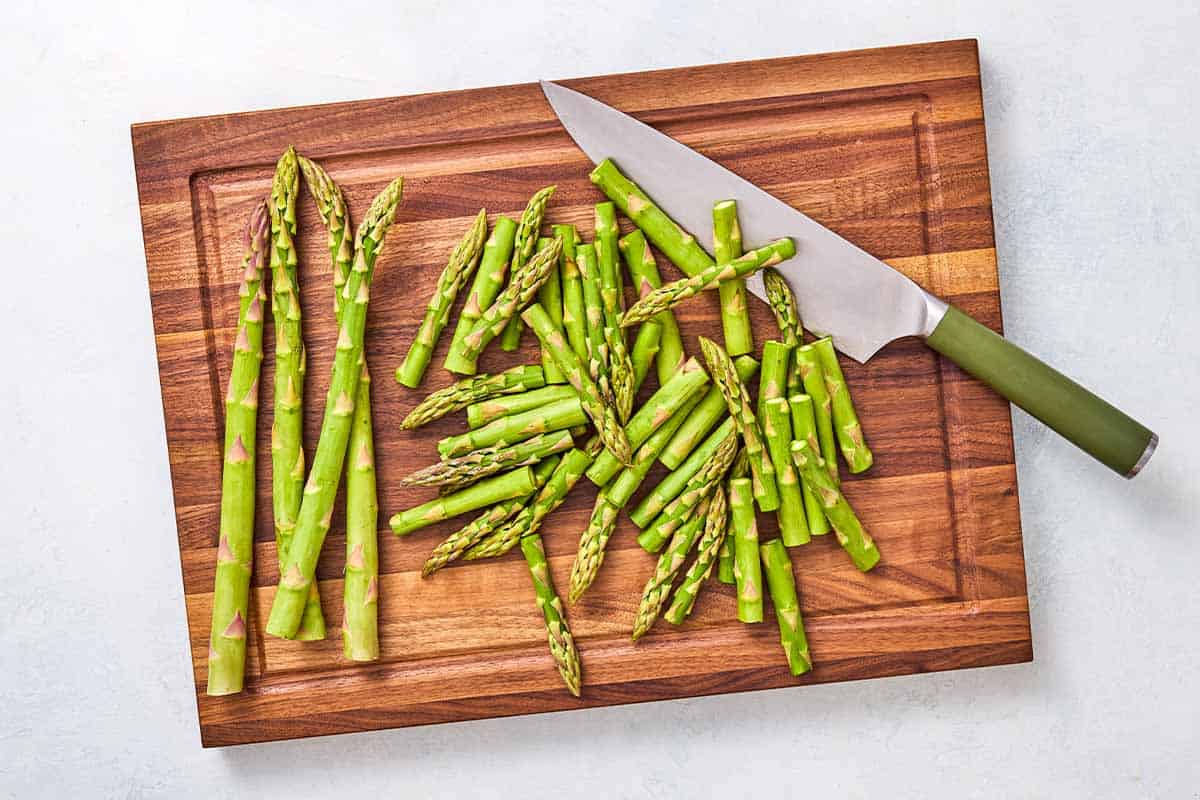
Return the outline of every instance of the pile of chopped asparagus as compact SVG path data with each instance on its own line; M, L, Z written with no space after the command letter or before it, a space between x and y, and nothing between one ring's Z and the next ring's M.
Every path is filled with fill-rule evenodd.
M724 199L713 207L715 259L608 160L591 173L591 180L610 200L596 204L591 243L572 225L551 225L552 237L540 236L554 186L535 193L518 222L499 215L485 239L486 215L482 210L445 267L418 333L395 377L404 387L419 387L457 294L473 276L443 367L465 378L425 398L401 424L409 430L465 408L468 430L438 442L439 462L407 476L404 484L441 487L437 499L393 515L390 527L400 536L471 511L479 515L435 547L421 572L428 577L452 561L501 556L519 544L529 568L554 659L570 692L581 693L581 662L546 561L539 529L585 475L599 490L571 570L567 599L577 602L595 581L622 510L629 507L655 462L671 471L627 510L644 549L660 556L645 585L631 632L635 642L650 630L660 615L676 626L686 620L714 569L720 582L736 586L738 620L749 624L764 620L763 573L791 674L802 675L812 668L789 549L832 531L858 570L869 571L879 562L878 550L839 488L838 452L852 474L865 471L873 462L830 338L806 342L795 300L785 280L771 267L795 255L794 242L784 238L743 252L736 202ZM688 356L672 307L710 288L719 292L724 343L697 337L701 360ZM761 269L779 331L755 360L744 278ZM507 350L517 348L523 327L531 328L541 346L541 362L491 375L477 374L479 357L494 338ZM777 515L780 537L760 543L754 507ZM651 244L688 277L663 284ZM659 385L640 408L633 406L653 367ZM637 301L626 310L622 260ZM617 210L634 222L635 230L621 238ZM758 372L756 401L747 386Z

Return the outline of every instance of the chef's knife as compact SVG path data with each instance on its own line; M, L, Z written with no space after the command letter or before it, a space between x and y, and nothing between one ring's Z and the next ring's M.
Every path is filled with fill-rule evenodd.
M795 239L797 256L776 266L792 287L806 328L832 336L836 348L863 363L890 341L913 334L1118 473L1131 478L1145 466L1158 442L1154 433L1113 406L944 301L927 292L899 272L773 196L702 155L638 120L576 91L544 81L541 88L569 135L595 164L609 158L684 228L704 243L712 240L711 204L716 200L733 199L738 203L744 241L764 242L785 236ZM748 289L766 300L760 275L749 278Z

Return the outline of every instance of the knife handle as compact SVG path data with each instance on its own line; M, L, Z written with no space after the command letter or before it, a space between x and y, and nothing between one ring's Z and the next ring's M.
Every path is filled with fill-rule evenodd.
M951 306L926 341L931 347L1103 463L1127 478L1131 478L1139 472L1153 453L1158 441L1156 434L1109 403L957 309Z

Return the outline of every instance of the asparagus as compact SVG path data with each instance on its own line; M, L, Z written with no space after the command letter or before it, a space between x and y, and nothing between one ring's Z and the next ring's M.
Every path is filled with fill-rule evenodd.
M530 494L497 503L459 530L449 536L434 549L422 568L422 577L427 577L450 562L459 558L463 553L495 531L504 523L522 510L532 495ZM533 473L535 486L538 490L544 485L558 464L555 458L547 458L533 467Z
M806 441L814 452L819 452L812 398L807 395L794 393L789 399L792 424L792 439ZM810 484L802 480L801 486L807 520L812 535L826 535L831 530L818 497Z
M659 557L654 573L644 586L631 637L635 642L651 629L670 594L673 581L683 566L699 532L705 527L705 518L709 504L706 499L671 538L670 545Z
M529 503L512 519L466 553L466 560L502 555L508 552L521 538L537 533L544 519L563 502L591 462L592 456L583 450L573 449L563 457L548 481L533 501Z
M455 373L473 375L477 372L476 359L468 358L464 353L465 338L485 310L491 306L504 285L507 276L508 260L513 251L517 225L512 219L500 215L495 221L492 231L485 244L481 261L466 301L461 311L447 356L443 364L444 368Z
M547 278L538 291L538 301L547 311L555 325L565 332L563 316L564 311L561 278L562 251L563 241L558 239L559 253L557 268L552 268ZM548 352L543 348L541 354L542 365L549 384L564 384L565 380ZM538 239L537 248L540 250L551 243L551 238L543 237Z
M722 584L732 585L736 584L734 569L734 536L728 532L732 524L731 518L726 525L727 533L718 554L718 579ZM748 477L749 471L744 446L740 451L729 471L725 489L728 498L729 492L729 484L732 480Z
M766 401L762 417L762 423L769 454L776 471L780 503L777 513L780 532L784 545L791 547L805 544L810 541L811 533L806 517L804 501L799 479L790 455L790 444L792 440L791 416L788 402L782 398L773 398Z
M562 242L559 265L563 304L563 325L569 343L572 349L580 359L585 361L587 357L587 328L582 279L576 260L577 233L573 225L558 224L553 226L554 235Z
M591 379L574 353L567 345L563 334L554 328L545 311L535 303L523 313L522 318L533 329L540 340L547 345L568 381L577 391L584 410L591 419L604 446L623 464L628 464L632 458L629 442L612 408L604 403L595 384Z
M421 383L438 339L448 320L451 308L460 290L472 276L479 261L487 232L487 218L485 209L480 209L470 228L452 252L441 274L418 331L403 362L396 372L396 381L409 388L415 388Z
M534 476L530 468L526 466L486 478L460 491L436 499L393 515L389 521L390 526L396 535L406 535L429 525L512 498L530 494L535 490Z
M581 686L581 664L574 641L566 621L562 603L553 586L541 537L535 534L521 538L521 548L529 568L537 597L537 603L542 612L546 626L550 650L561 676L569 691L576 697L580 696Z
M651 526L638 537L638 543L649 552L657 552L685 519L714 491L731 465L738 450L738 436L731 430L720 443L713 455L687 484L682 492L663 509Z
M538 238L546 206L557 187L548 186L535 193L530 199L522 215L516 233L510 271L513 276L532 258ZM519 346L522 328L520 318L513 316L503 331L501 347L504 351L515 351Z
M686 420L661 454L660 460L669 470L677 469L717 423L728 414L724 398L719 387L714 385L709 390L687 421ZM734 358L734 366L739 378L743 383L749 380L759 368L759 362L749 355Z
M652 252L644 234L638 229L619 239L618 246L630 273L637 296L641 297L663 284ZM679 326L672 312L664 310L655 319L662 328L656 369L660 385L665 383L675 371L683 364L685 357Z
M830 401L832 422L839 447L851 473L859 473L868 469L873 463L873 455L865 441L860 423L831 338L824 337L815 341L813 345L821 365L824 379Z
M702 442L679 467L667 475L629 514L631 519L639 528L646 529L669 504L685 490L689 483L715 455L723 442L736 431L736 423L731 419L727 419Z
M648 400L630 420L624 430L631 447L638 448L658 429L668 421L682 405L709 381L708 376L695 359L691 359ZM620 471L622 466L615 456L606 450L600 454L587 473L587 477L598 486L604 486Z
M609 352L609 376L614 405L619 421L623 423L627 422L631 413L637 389L632 359L625 344L624 335L620 328L606 327L604 333Z
M798 366L806 393L810 396L816 424L816 431L819 444L819 453L835 483L839 482L837 463L837 447L833 429L831 402L820 360L815 348L811 345L803 345L794 350L794 358Z
M773 312L784 344L797 347L802 344L803 330L794 294L783 276L775 268L766 268L763 273L763 280L768 300ZM788 369L787 382L788 396L803 392L803 386L798 365L793 357Z
M733 356L746 354L754 349L752 331L747 306L745 279L739 278L721 284L718 288L725 345L726 350ZM717 263L728 263L743 255L741 231L738 220L736 200L725 200L715 203L712 211L714 254Z
M788 661L790 671L793 676L799 676L811 670L812 664L803 624L791 561L783 543L777 538L760 545L761 560L766 574L766 581L775 611L782 645Z
M774 467L764 447L762 433L756 420L746 389L740 380L729 356L713 341L700 336L701 348L707 362L715 384L720 388L730 415L737 425L746 447L754 489L754 495L762 511L773 511L778 508L779 500Z
M767 340L763 346L757 409L758 416L762 419L766 401L779 398L786 398L786 390L787 372L791 357L792 347L775 340Z
M249 590L253 553L255 492L255 449L264 316L266 295L262 284L270 231L269 213L266 202L255 205L247 227L239 292L238 326L227 392L219 535L207 669L207 694L211 696L239 693L243 689Z
M402 191L402 179L397 178L376 197L356 233L354 264L343 291L344 305L322 427L315 458L306 484L295 533L275 596L266 630L269 634L289 638L295 635L299 626L321 548L330 525L333 506L346 455L355 401L363 363L363 343L369 292L374 266L388 229L394 219Z
M486 425L463 434L447 437L439 441L437 447L442 458L451 459L485 448L497 446L510 446L542 434L558 431L564 431L574 426L586 423L587 417L578 397L572 397L506 417L501 417Z
M836 484L821 467L821 459L805 440L792 442L791 454L803 480L811 485L817 495L826 516L840 545L846 550L856 567L863 572L867 572L877 564L880 558L880 553L872 538L863 528L855 513Z
M594 168L590 175L591 180L645 235L667 258L690 277L714 265L713 260L696 241L695 237L685 231L659 208L640 188L621 173L611 159L606 159Z
M606 485L609 502L622 509L637 490L654 464L662 449L678 429L688 418L700 400L699 394L693 393L672 417L650 436L634 454L632 465L621 470L619 474Z
M724 490L719 484L712 493L704 519L705 523L704 532L697 546L698 553L696 559L675 591L671 604L663 616L672 624L680 625L691 612L703 584L710 576L717 562L718 556L726 540L728 508Z
M759 248L728 262L718 263L690 277L661 286L642 297L623 316L621 324L625 327L641 322L666 310L703 291L719 287L723 283L742 278L765 267L779 263L795 255L795 245L791 239L783 238Z
M568 598L572 603L577 601L593 582L603 561L607 542L615 529L620 509L608 502L606 489L601 489L598 494L588 526L580 537L577 553L572 566Z
M498 445L484 448L444 461L439 462L410 474L400 481L401 486L434 486L469 483L499 472L521 466L531 465L551 455L571 449L573 442L570 432L565 429L555 432L543 434L513 445Z
M614 204L610 202L597 203L594 208L594 242L601 289L602 310L605 326L615 328L620 324L622 298L620 294L620 278L618 254L618 237L619 233Z
M472 429L480 427L500 418L523 412L561 400L573 398L577 396L573 388L565 385L556 384L521 393L502 396L472 404L466 408L468 425Z
M635 392L642 386L660 350L663 330L662 325L656 320L650 320L640 326L631 351L631 361ZM660 381L661 386L667 381Z
M594 245L577 245L576 254L577 267L580 272L586 317L585 321L587 337L586 343L587 353L586 361L581 358L581 363L587 363L589 377L600 386L606 398L611 398L611 390L609 386L608 347L604 334L604 325L599 270Z
M404 430L414 429L468 406L502 395L525 392L545 385L543 369L538 366L518 366L501 373L470 376L431 394L407 415L399 427Z
M346 561L344 581L344 612L342 629L344 658L355 661L372 661L379 658L378 626L378 506L370 398L370 377L364 366L359 382L346 465Z
M734 574L737 590L737 616L740 621L746 623L762 622L763 615L762 581L757 527L753 505L751 480L743 478L731 480L729 488L729 503L734 544Z
M297 155L298 165L306 185L316 204L318 212L327 228L329 249L333 271L334 302L335 316L340 317L343 302L342 293L350 272L353 255L353 238L343 192L318 163Z
M551 240L549 245L511 274L509 283L492 304L481 316L463 340L463 354L466 359L475 360L487 345L504 331L508 322L516 317L517 313L534 299L539 288L556 268L561 245L558 240ZM520 327L517 327L517 339L519 344Z

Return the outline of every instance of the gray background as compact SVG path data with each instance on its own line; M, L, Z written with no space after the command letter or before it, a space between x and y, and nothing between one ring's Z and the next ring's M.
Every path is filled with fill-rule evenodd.
M1 158L0 227L7 243L0 320L3 361L0 478L4 547L0 565L0 796L243 796L398 795L527 796L565 789L578 796L1013 797L1200 797L1197 563L1197 411L1200 284L1195 254L1200 200L1196 5L1182 2L721 2L684 9L671 0L614 4L561 0L550 9L531 2L469 4L363 3L211 3L8 4L0 34ZM1016 412L1016 445L1036 658L1030 665L208 751L199 748L128 125L137 121L649 68L965 37L981 40L991 176L1007 332L1156 427L1164 442L1144 476L1127 484Z

